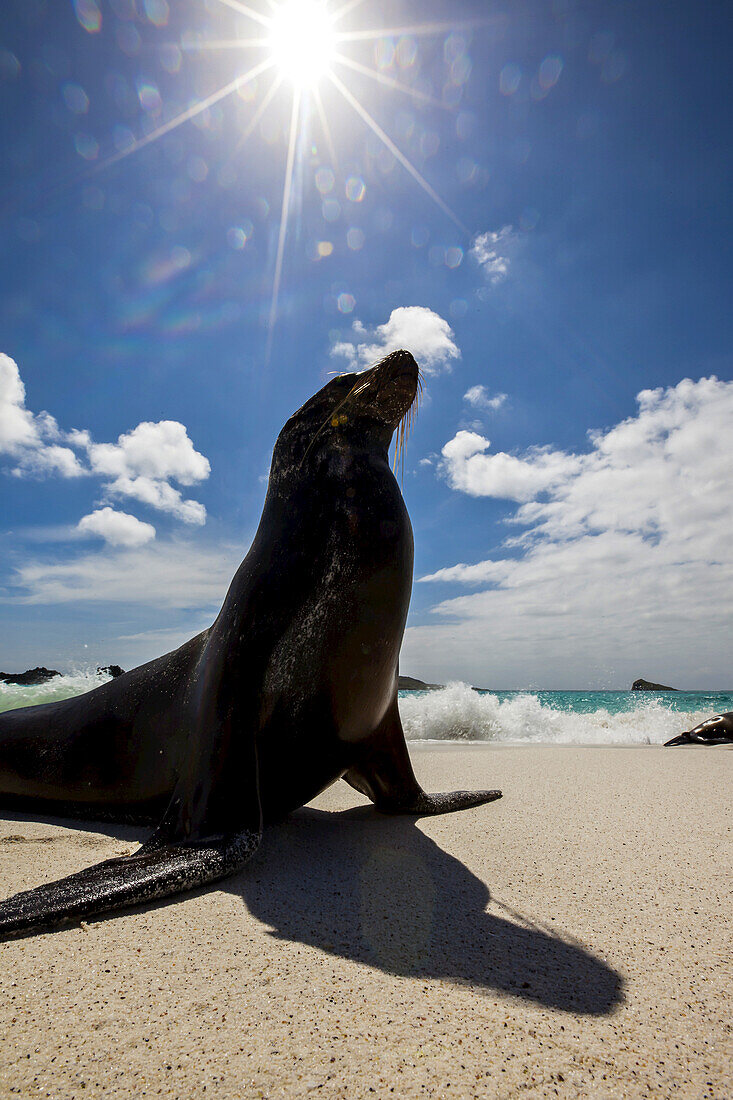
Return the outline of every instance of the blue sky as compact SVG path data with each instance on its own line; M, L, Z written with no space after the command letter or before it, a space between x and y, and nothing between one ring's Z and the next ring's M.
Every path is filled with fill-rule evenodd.
M636 675L690 687L729 687L733 613L731 289L730 264L730 24L724 5L645 2L412 3L355 3L337 22L342 56L317 83L330 138L311 90L300 95L286 233L280 232L294 90L291 74L272 65L247 84L240 78L272 57L270 47L200 48L267 36L266 26L218 0L6 0L0 13L0 138L5 160L0 189L0 488L3 504L0 532L0 668L118 662L128 667L173 647L210 622L257 525L273 441L284 420L334 372L404 343L426 369L426 396L406 454L403 489L416 531L416 580L401 666L406 673L498 687L625 687ZM250 0L255 14L273 16L270 0ZM231 84L233 91L202 111L197 106Z

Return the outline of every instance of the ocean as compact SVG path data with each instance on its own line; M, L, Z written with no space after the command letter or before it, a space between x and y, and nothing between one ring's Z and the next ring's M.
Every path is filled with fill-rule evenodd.
M465 684L456 682L434 691L401 691L398 701L407 741L584 744L660 744L714 714L733 710L733 692L528 691L477 691ZM0 684L0 711L63 699L91 690L110 679L107 674L81 670L32 688Z

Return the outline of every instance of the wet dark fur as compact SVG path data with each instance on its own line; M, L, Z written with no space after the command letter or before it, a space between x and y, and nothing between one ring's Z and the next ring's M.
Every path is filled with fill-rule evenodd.
M733 711L718 715L715 715L699 724L690 731L686 731L665 743L665 747L672 747L687 744L710 745L729 743L733 742Z
M397 661L410 598L413 552L410 520L387 456L391 438L413 406L419 382L418 366L408 352L396 352L365 373L334 378L286 423L276 443L262 518L251 548L237 572L214 625L176 651L140 667L81 697L0 715L0 803L42 815L65 815L158 823L153 835L134 855L111 860L63 880L15 896L0 905L0 933L8 936L175 893L221 878L243 864L257 847L263 822L280 819L342 776L385 812L442 813L499 798L499 791L426 795L412 772L397 709Z

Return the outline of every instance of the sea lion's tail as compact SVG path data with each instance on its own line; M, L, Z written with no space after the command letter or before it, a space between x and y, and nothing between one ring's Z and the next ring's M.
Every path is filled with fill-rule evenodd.
M261 833L251 830L225 838L188 845L173 844L152 848L145 846L132 855L111 859L60 880L17 894L0 904L0 939L7 939L37 931L47 930L64 923L174 895L224 878L242 866L258 848Z

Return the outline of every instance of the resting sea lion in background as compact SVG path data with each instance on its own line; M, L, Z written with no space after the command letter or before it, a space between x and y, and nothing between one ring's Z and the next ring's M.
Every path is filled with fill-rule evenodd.
M0 714L0 805L34 813L158 824L151 838L133 855L109 860L72 876L14 896L0 905L0 934L11 935L178 893L220 879L242 866L258 847L263 823L280 819L342 777L384 812L423 815L459 810L500 798L500 791L425 794L419 786L410 763L397 707L397 666L411 590L413 545L409 516L387 456L394 431L408 424L419 386L419 370L411 354L398 350L364 373L339 376L328 383L285 424L275 446L263 514L250 550L237 572L214 625L176 651L133 670L80 697Z
M696 726L691 730L683 733L665 743L665 747L671 747L688 744L712 745L733 742L733 712L726 713L712 716Z

